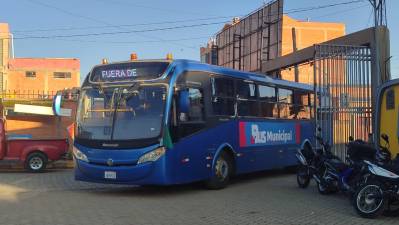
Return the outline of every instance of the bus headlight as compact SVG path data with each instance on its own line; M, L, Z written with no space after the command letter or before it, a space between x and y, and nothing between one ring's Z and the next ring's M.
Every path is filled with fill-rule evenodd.
M163 155L165 154L165 149L164 147L160 147L156 149L147 153L140 157L137 163L138 164L140 164L151 161L153 162L157 160Z
M74 146L73 149L73 155L74 155L76 159L81 160L86 162L90 162L89 161L86 155L79 150Z

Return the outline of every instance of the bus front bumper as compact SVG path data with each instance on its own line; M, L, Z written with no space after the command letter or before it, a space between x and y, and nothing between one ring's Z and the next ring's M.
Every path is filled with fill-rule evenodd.
M127 166L109 166L94 164L86 162L80 160L76 160L75 175L75 180L98 183L117 184L147 185L151 184L154 185L164 185L171 184L166 180L165 165L165 161L164 157L162 157L154 162L149 162L137 165Z

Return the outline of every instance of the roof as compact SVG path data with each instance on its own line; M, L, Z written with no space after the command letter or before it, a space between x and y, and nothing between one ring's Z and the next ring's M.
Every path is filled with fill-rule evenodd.
M22 69L61 69L80 70L80 60L75 58L15 58L9 60L9 69L13 70Z
M261 82L283 86L313 91L313 86L301 83L294 82L271 77L267 75L263 74L243 71L236 70L229 68L213 65L202 63L198 61L182 59L177 59L172 61L171 66L176 68L175 73L181 73L185 71L204 71L208 72L236 78L245 79ZM137 60L133 62L149 62L153 61L162 62L171 62L167 60L162 59L158 60ZM131 62L133 61L123 61L121 62L114 62L109 64L115 64ZM87 76L82 86L87 85L89 75ZM101 64L96 66L94 67L101 66Z

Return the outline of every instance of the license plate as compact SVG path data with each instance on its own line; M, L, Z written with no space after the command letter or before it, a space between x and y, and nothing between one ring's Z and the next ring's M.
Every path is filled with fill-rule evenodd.
M104 178L107 179L116 179L116 172L114 171L105 171L104 174Z

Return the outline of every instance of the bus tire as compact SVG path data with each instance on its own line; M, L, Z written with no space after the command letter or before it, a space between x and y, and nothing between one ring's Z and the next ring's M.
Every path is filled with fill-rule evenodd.
M25 162L25 168L30 172L38 173L44 171L47 165L48 160L46 155L40 152L34 152L30 154L29 154Z
M212 175L210 179L205 182L206 188L213 190L216 190L225 188L228 184L233 173L234 169L233 159L231 155L226 151L224 151L220 153L215 162L214 168L212 170Z

